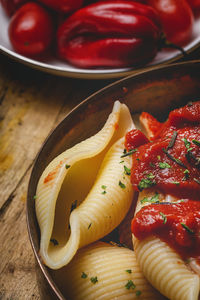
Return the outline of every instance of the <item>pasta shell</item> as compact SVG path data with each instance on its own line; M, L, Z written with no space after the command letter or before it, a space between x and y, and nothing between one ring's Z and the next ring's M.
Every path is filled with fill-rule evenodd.
M59 268L67 264L75 254L78 248L95 241L111 231L116 227L128 211L131 203L133 192L131 187L129 177L123 175L123 166L121 157L124 147L124 136L127 131L133 129L133 124L131 116L127 106L116 101L114 105L113 110L103 128L95 135L85 140L62 153L51 162L44 171L39 181L36 193L36 213L41 232L40 253L42 259L46 265L53 269ZM126 156L123 160L127 167L131 168L131 158ZM127 185L125 190L118 185L118 189L114 188L119 181L123 181Z
M172 300L196 300L198 299L200 284L200 280L199 276L189 269L179 255L170 247L166 243L162 241L157 237L151 236L143 240L138 240L133 235L133 241L134 249L136 254L137 260L144 275L151 284L159 291L168 298ZM144 191L140 193L138 200L138 204L136 210L137 211L143 206L140 200L146 197L152 196L152 192ZM170 200L170 196L166 196L162 201L166 201L166 197L168 202ZM148 206L148 203L144 204Z
M97 242L79 250L71 262L65 267L54 272L54 278L61 290L63 294L72 300L122 300L134 299L153 300L164 299L157 291L152 288L143 275L136 260L135 254L132 250L122 247L115 246L101 242Z

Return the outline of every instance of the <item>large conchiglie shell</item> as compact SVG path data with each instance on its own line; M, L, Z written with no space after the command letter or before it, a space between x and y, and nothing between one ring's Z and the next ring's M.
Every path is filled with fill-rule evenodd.
M132 300L137 299L150 300L165 299L155 290L154 290L144 277L136 260L135 254L132 250L122 247L115 246L101 242L97 242L79 250L71 262L65 267L59 270L55 271L53 276L57 278L58 285L61 290L68 300L111 300L113 299L118 300Z
M76 252L78 248L88 243L92 242L113 230L120 220L126 213L130 205L133 191L128 183L126 190L119 187L116 191L112 186L117 184L116 180L123 180L123 163L120 164L122 154L124 147L124 137L125 133L133 128L133 122L127 106L116 101L114 105L113 110L103 128L95 135L67 150L54 159L47 167L43 173L39 181L36 193L36 213L41 233L40 254L45 264L51 268L56 269L62 267L70 261ZM126 157L124 161L130 169L131 163L131 157ZM123 204L124 198L119 199L118 191L122 191L127 200ZM108 151L115 144L111 153L105 158ZM104 158L105 160L103 167L99 170ZM82 211L78 208L82 202ZM96 209L100 209L99 214L96 213ZM105 204L105 199L110 205ZM116 213L119 208L120 212ZM120 142L116 143L120 138ZM124 181L128 181L126 177ZM115 178L115 182L111 181ZM117 199L121 204L117 203Z
M168 298L172 300L196 300L198 299L200 284L200 280L199 276L189 269L179 255L170 247L163 241L162 241L157 237L151 236L143 240L138 240L133 235L133 241L134 249L136 254L137 260L144 275L153 286L164 295ZM138 204L136 210L137 211L144 205L149 205L149 203L141 204L141 200L145 197L151 197L156 194L151 191L144 191L139 195ZM171 197L167 196L160 195L159 201L163 202L170 201Z

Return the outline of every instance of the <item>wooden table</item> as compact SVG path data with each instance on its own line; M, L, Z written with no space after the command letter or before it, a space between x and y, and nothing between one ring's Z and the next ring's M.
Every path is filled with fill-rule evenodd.
M28 184L35 157L46 137L51 131L65 116L71 109L88 96L110 82L101 80L83 80L58 77L37 71L17 63L0 54L0 299L18 300L19 299L40 299L37 284L35 273L35 262L28 236L26 221L26 197Z
M28 236L26 221L26 201L27 189L30 176L35 157L48 134L65 116L71 109L92 93L111 82L111 80L84 80L58 77L34 70L17 63L0 54L0 300L9 299L9 300L28 299L40 299L37 284L35 272L35 262ZM199 49L193 57L194 58L199 58Z

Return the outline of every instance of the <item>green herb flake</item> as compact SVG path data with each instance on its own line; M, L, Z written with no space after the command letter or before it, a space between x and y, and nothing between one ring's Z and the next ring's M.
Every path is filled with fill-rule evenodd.
M172 184L179 185L181 183L179 182L174 181L173 183L172 181Z
M36 200L37 199L37 195L34 195L33 199Z
M193 139L192 141L195 145L200 146L200 141Z
M119 186L123 189L127 188L126 187L125 184L120 181L119 182Z
M136 294L137 298L138 297L143 293L139 290L137 290L135 294Z
M171 168L171 167L168 163L164 162L159 162L159 168L162 169Z
M97 276L93 277L91 277L90 280L93 284L95 284L99 281L98 280Z
M161 160L161 156L159 154L157 157L158 160Z
M66 164L65 167L67 169L68 169L72 166L67 164Z
M144 197L141 201L140 199L141 204L148 202L150 203L154 203L159 201L159 195L157 192L155 195L150 198L146 197Z
M163 224L166 224L167 220L167 218L165 214L161 212L158 213L162 216L163 220Z
M152 174L154 173L149 173L148 175L147 173L147 178L150 179L156 178L154 177L156 176Z
M101 194L106 194L107 193L106 190L107 186L106 185L102 185L101 187L103 190Z
M84 279L88 277L88 275L84 272L82 272L81 277L81 278L85 278Z
M130 274L132 273L132 270L131 269L127 269L126 272Z
M123 160L119 162L120 164L125 162Z
M144 178L139 182L138 187L139 191L142 191L144 189L149 188L155 185L156 183L157 182L150 180L152 179Z
M89 230L92 224L91 222L88 226L88 228Z
M181 139L184 141L185 146L187 150L187 152L192 150L191 146L190 148L191 143L185 138Z
M185 170L183 171L185 172L183 172L185 176L184 176L183 180L185 180L189 179L190 173L191 172L187 169Z
M131 155L136 152L137 152L137 151L136 147L135 149L131 149L131 150L125 153L121 156L121 158Z
M59 244L57 240L53 238L49 240L51 241L49 242L52 242L54 246L57 246Z
M128 281L125 286L126 289L130 290L131 289L135 289L136 286L135 285L132 280L128 280Z
M193 234L194 234L194 231L187 226L186 224L182 223L180 223L181 225L188 233Z
M131 175L131 169L130 169L124 165L124 173L127 175Z

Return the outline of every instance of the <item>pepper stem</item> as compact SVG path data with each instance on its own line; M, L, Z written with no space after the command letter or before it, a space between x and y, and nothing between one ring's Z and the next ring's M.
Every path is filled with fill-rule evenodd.
M185 58L189 57L188 56L188 53L181 47L167 40L165 34L163 33L162 32L158 46L158 50L160 50L164 48L168 48L175 49L180 51L184 57Z

